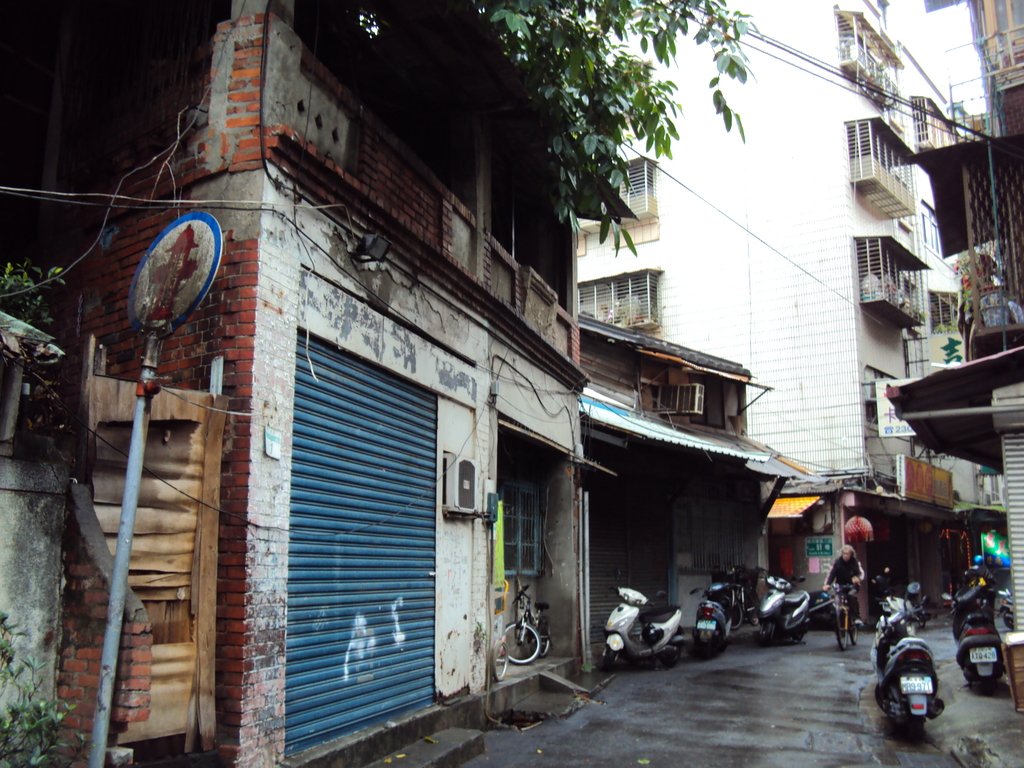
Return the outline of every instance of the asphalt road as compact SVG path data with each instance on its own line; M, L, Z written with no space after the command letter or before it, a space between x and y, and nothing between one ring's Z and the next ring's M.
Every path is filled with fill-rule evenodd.
M685 656L673 670L636 668L619 662L614 680L568 719L549 719L527 730L505 729L490 731L486 737L486 754L464 764L469 768L512 768L516 766L765 766L806 767L879 765L957 768L961 765L944 751L929 730L942 728L945 714L927 724L925 740L912 744L893 732L874 703L870 656L871 632L863 634L857 646L841 652L831 632L812 631L801 645L785 644L762 649L745 626L722 655L707 661ZM952 653L952 645L935 632L935 650L938 658Z

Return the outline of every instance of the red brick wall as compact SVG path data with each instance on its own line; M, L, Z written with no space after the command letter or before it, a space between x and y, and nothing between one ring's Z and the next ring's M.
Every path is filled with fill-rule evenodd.
M64 541L63 635L57 680L59 699L76 705L64 722L63 741L73 745L79 743L79 737L89 740L93 726L100 675L102 651L109 599L109 585L102 568L89 553L79 527L72 516L67 525ZM124 731L129 723L149 719L152 651L152 629L139 604L127 608L123 625L109 720L110 735ZM84 765L88 754L88 744L84 752L76 756L74 765Z

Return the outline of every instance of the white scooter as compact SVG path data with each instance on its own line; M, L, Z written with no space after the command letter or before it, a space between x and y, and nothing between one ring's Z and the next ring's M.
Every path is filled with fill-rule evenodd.
M606 646L600 664L601 671L611 671L620 653L631 663L649 659L656 659L666 667L672 667L679 659L684 642L681 626L682 614L680 607L667 605L644 608L649 601L641 592L625 587L619 587L617 591L623 601L611 613L605 625Z

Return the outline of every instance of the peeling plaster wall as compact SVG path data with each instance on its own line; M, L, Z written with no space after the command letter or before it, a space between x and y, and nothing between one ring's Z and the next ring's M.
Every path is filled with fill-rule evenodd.
M42 664L34 688L42 698L55 698L55 675L60 631L61 547L68 473L64 466L0 458L0 542L0 611L7 613L18 631L24 634L16 640L17 661L26 662L30 656Z

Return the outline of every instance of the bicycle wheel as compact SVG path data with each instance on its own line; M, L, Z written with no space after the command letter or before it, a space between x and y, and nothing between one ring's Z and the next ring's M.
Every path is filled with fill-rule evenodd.
M848 633L849 637L849 644L852 646L856 645L858 636L858 628L855 622L850 621L849 624L849 629Z
M836 619L836 637L840 650L846 651L848 636L849 617L848 610L844 607L839 610Z
M540 652L540 639L535 627L520 621L509 626L505 633L505 641L509 660L512 664L521 665L530 663L538 657Z
M743 620L743 614L742 605L738 602L734 601L728 608L728 613L730 624L730 629L735 630L739 628Z
M546 616L541 616L538 620L537 625L537 629L540 640L540 649L539 656L542 658L546 657L550 651L551 643L549 628Z
M495 644L493 651L493 668L495 680L500 681L505 677L509 662L507 650L506 636L502 635Z

